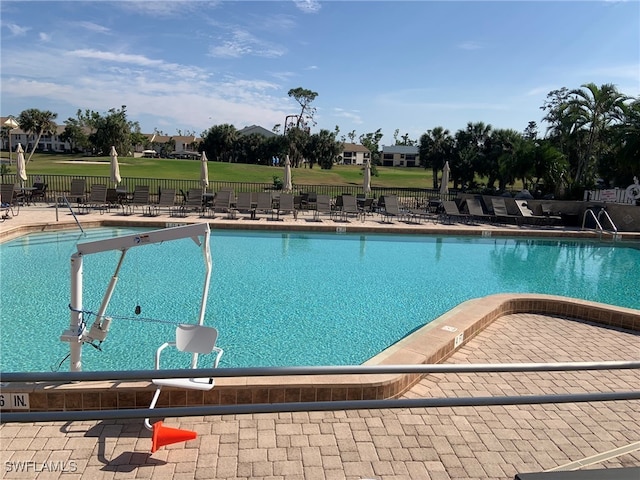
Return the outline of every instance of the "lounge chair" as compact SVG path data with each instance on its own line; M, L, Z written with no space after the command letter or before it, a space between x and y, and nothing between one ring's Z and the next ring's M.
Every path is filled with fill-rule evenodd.
M30 203L35 203L35 199L41 199L46 202L46 193L48 186L48 184L40 182L35 182L33 185L33 190L29 194L29 199Z
M179 214L182 216L186 216L187 213L191 211L195 211L201 214L204 212L203 203L203 190L199 188L188 189L184 203L179 207Z
M69 195L67 197L68 202L74 202L78 204L82 204L85 203L87 198L86 193L86 180L75 178L71 180L71 187Z
M520 225L522 219L522 215L515 215L509 214L506 203L504 198L498 197L500 198L492 198L491 200L493 208L493 212L496 220L503 220L507 222L513 221L516 225Z
M213 368L217 368L224 351L216 345L218 333L215 328L200 325L188 324L179 324L176 329L175 341L162 344L155 353L155 369L160 370L161 353L168 347L174 347L179 351L191 354L190 369L197 369L198 355L216 354L213 361ZM153 379L153 384L157 386L149 408L153 409L156 405L163 387L171 387L194 390L208 391L214 388L216 382L210 377L193 377L191 378L175 378ZM144 422L146 428L155 432L157 427L161 427L162 422L157 422L152 426L148 418ZM155 434L152 449L152 454L156 449Z
M396 218L400 219L401 216L401 212L399 207L398 200L396 195L389 195L383 197L384 205L384 209L380 211L380 213L383 219L383 222L392 223L391 219L395 217Z
M357 199L352 195L342 195L342 206L340 210L340 217L342 221L348 221L349 216L353 216L357 218L363 217L363 213L359 209L357 203Z
M406 213L407 222L412 223L416 223L420 224L424 218L425 221L430 218L436 220L437 216L430 212L428 207L424 207L422 208L408 209Z
M231 206L232 203L233 191L229 190L221 190L215 194L212 205L207 208L210 213L210 217L214 218L216 213L218 212L227 214L227 218L233 218L235 213Z
M329 195L321 194L316 196L316 207L313 211L313 221L321 221L320 216L322 214L328 214L331 219L334 212L332 206L331 198Z
M475 198L467 198L466 203L468 211L472 218L478 220L482 221L483 220L491 222L495 221L495 216L485 212L479 199Z
M441 203L442 210L439 215L440 223L451 223L454 221L460 221L463 223L469 223L471 217L467 214L460 211L455 201L450 200L446 200Z
M301 208L307 210L315 210L318 196L316 192L310 192L302 195L302 197Z
M131 200L122 204L123 211L123 215L132 215L137 207L145 208L149 206L150 200L149 186L143 185L137 185L134 190Z
M122 205L120 196L115 188L107 188L107 190L106 201L109 207L109 208L114 207L118 208Z
M256 213L270 213L273 217L274 209L273 211L272 197L270 192L258 192L257 196Z
M375 199L373 198L365 198L363 202L360 205L360 202L358 206L363 215L372 214L373 214L374 208Z
M165 208L169 211L170 214L173 213L173 208L175 207L175 203L176 189L162 188L161 187L158 202L154 204L150 203L147 207L147 211L149 216L158 216L160 213L160 209Z
M91 210L96 209L100 210L100 214L104 214L109 208L109 204L107 202L107 186L102 184L94 184L91 188L90 196L85 203L81 205L81 213L89 214Z
M15 184L1 184L0 189L0 194L1 216L3 221L10 218L18 215L20 206L15 190Z
M253 194L250 192L239 192L236 200L235 211L243 213L250 213L250 217L252 220L255 219L255 208L253 205Z
M280 220L280 214L292 213L296 221L297 219L297 211L295 207L294 198L294 194L282 193L281 192L278 207L276 211L277 215L277 220Z
M541 204L539 204L535 210L530 209L527 200L518 199L515 202L523 218L524 223L536 225L549 225L560 224L562 220L560 216L555 216L551 215L549 209L546 214Z

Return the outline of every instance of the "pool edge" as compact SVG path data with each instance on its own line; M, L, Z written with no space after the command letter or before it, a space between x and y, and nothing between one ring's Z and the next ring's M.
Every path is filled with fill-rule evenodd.
M538 294L495 294L489 296L465 301L367 361L365 365L394 365L433 364L442 362L497 319L506 315L522 313L539 314L555 317L560 321L586 321L605 328L615 328L640 332L640 310L559 296ZM264 377L221 378L216 380L216 387L208 392L164 389L157 406L231 405L239 404L326 401L398 398L425 376L418 374L389 374L364 377L353 375L330 376ZM12 384L3 388L1 394L30 393L29 411L94 410L148 407L155 388L150 382L84 382L59 385L43 383Z

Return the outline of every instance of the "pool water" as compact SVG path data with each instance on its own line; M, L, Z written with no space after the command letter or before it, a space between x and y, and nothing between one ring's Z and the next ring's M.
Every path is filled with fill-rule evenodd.
M205 324L219 329L218 345L224 349L221 367L360 364L463 301L496 293L522 292L555 294L640 309L637 285L640 250L637 245L612 246L592 242L496 238L225 231L211 233L213 269ZM0 314L0 371L33 371L68 370L69 346L58 339L69 323L70 281L70 257L77 243L143 231L132 227L89 230L87 236L66 232L29 235L0 245L0 285L3 293ZM176 322L197 323L205 269L201 253L190 238L132 249L127 253L107 315L114 317L109 335L99 351L87 345L83 348L83 370L152 369L155 349L165 341L173 340ZM83 309L96 313L120 255L116 251L84 256ZM172 356L164 367L183 366ZM84 318L90 326L95 317L88 315Z

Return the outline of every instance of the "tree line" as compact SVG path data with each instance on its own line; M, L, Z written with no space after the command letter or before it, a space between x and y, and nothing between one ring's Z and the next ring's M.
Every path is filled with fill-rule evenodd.
M417 146L421 167L433 170L433 187L438 188L438 173L448 161L454 187L493 193L503 191L518 180L529 190L571 198L579 197L584 188L593 188L599 178L603 185L627 186L640 169L640 98L624 95L612 84L596 85L590 82L576 89L561 88L550 92L541 108L544 113L543 120L548 126L546 132L539 132L537 123L532 120L522 132L511 129L496 129L482 122L469 122L466 127L453 133L440 126L427 130L417 141L396 131L393 136L395 145ZM319 93L298 86L287 93L300 106L297 114L287 116L284 125L278 124L273 127L274 136L266 137L259 134L241 135L232 124L215 125L202 132L200 143L192 146L195 150L206 153L209 160L255 164L271 164L273 159L289 155L292 166L329 169L340 160L347 139L356 144L356 139L370 151L373 166L381 164L380 142L383 136L381 129L357 136L355 130L341 136L338 125L333 131L324 129L312 134L311 127L316 125L314 118L316 111L312 104ZM150 141L140 130L139 124L128 120L125 105L104 114L89 110L78 110L77 115L64 121L65 129L60 139L67 142L76 150L106 155L113 144L119 152L132 152L134 145L150 146ZM28 108L16 118L20 128L35 138L29 160L42 136L55 132L57 113Z
M582 198L582 190L595 187L597 181L602 186L628 186L640 170L640 99L624 95L613 84L596 85L588 82L577 89L562 88L550 92L541 108L544 112L543 120L548 124L547 132L541 135L535 122L531 121L523 132L507 129L495 129L481 122L472 123L452 134L441 126L431 129L421 136L419 143L420 165L434 170L434 189L438 172L448 160L454 186L479 187L473 180L479 177L487 179L482 187L489 193L502 191L517 180L521 180L525 188L534 189L542 193L559 195L565 198Z

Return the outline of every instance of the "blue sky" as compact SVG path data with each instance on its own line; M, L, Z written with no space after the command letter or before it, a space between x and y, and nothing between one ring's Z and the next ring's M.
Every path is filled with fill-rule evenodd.
M144 133L157 129L173 135L179 130L200 133L214 124L231 123L239 129L255 123L269 129L300 109L286 93L297 86L316 91L316 128L334 129L338 124L341 136L355 130L357 136L382 128L382 144L392 144L395 129L415 140L427 130L440 125L454 132L472 121L483 121L495 127L523 130L531 119L540 125L543 113L540 109L549 91L563 87L576 88L585 83L614 83L622 93L640 97L640 1L499 2L371 1L232 1L115 1L28 2L5 0L1 2L1 115L17 115L27 107L57 112L59 125L79 109L90 109L103 113L126 104L129 119L139 122Z

